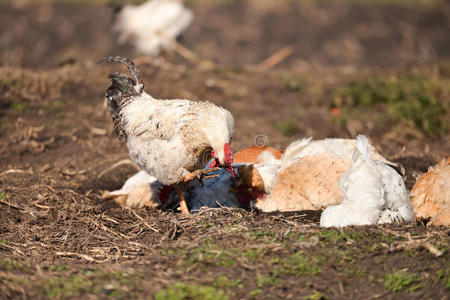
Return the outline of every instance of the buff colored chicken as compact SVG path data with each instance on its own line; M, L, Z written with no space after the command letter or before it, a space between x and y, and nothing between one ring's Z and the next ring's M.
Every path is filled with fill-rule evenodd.
M422 219L430 219L429 225L441 225L450 226L450 157L447 157L440 160L436 166L430 168L428 172L420 176L411 191L410 198L416 217Z
M188 100L165 100L155 99L144 91L144 85L140 78L140 72L131 60L119 57L107 57L98 62L118 62L126 65L133 78L128 77L121 73L114 73L109 76L112 82L106 93L107 105L112 116L115 129L120 139L126 142L131 159L143 170L155 177L164 185L172 186L177 191L180 201L180 207L183 213L189 213L182 191L186 190L193 179L200 179L206 175L212 170L202 170L211 153L214 159L210 167L215 168L223 167L234 176L232 155L230 145L234 124L233 118L230 112L225 109L207 101L196 102Z
M178 36L184 32L193 20L193 13L183 5L183 0L150 0L138 6L132 5L127 5L118 13L113 29L119 33L119 43L123 43L129 40L134 44L138 51L144 54L152 56L156 56L163 50L171 50L173 46L173 42Z
M353 153L356 147L357 141L353 139L327 139L314 141L309 138L292 142L285 151L282 158L280 168L276 173L270 173L272 177L266 176L265 182L267 186L273 187L265 191L269 194L265 199L259 199L256 203L256 207L266 212L279 211L287 211L316 210L323 209L330 205L339 204L342 200L342 194L338 186L339 179L350 166ZM389 165L396 165L384 159L371 145L368 145L370 156Z

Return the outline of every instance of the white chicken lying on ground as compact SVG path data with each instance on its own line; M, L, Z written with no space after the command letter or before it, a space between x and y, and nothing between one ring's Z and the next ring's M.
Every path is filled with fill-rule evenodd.
M347 170L351 163L353 153L356 147L357 140L351 139L326 139L314 141L309 138L296 141L289 145L282 156L280 168L277 172L268 173L273 176L271 180L267 175L266 178L267 185L274 188L265 191L269 194L265 199L259 199L256 203L256 207L265 212L280 211L289 211L316 210L323 209L330 205L339 204L342 200L342 194L339 189L338 182L342 174ZM372 158L382 161L387 164L392 165L396 165L385 159L369 144L369 152Z
M234 121L230 112L225 109L207 101L173 100L163 100L155 99L144 91L144 85L140 78L140 72L131 60L119 57L107 57L98 62L118 62L126 65L133 77L132 79L120 73L109 74L112 83L106 92L106 101L113 120L115 129L121 140L125 141L131 158L140 168L158 179L161 183L172 187L177 191L180 202L180 207L183 213L189 214L182 192L188 189L191 181L207 175L210 170L202 170L211 155L215 158L209 168L216 168L223 167L234 176L233 167L233 160L230 146L230 142L234 127Z
M428 172L420 176L411 191L410 198L416 217L420 219L430 219L428 224L437 226L440 225L450 226L450 157L447 157L440 160L436 166L430 168Z
M173 46L173 41L187 29L193 19L193 13L183 5L183 0L150 0L138 6L131 5L127 5L118 13L114 28L119 34L119 43L123 43L129 40L134 44L138 51L146 55L155 56L159 54L161 50L171 50Z
M414 219L411 203L409 201L408 194L402 178L396 171L382 162L372 159L369 152L369 144L367 138L361 135L357 137L357 145L352 160L352 164L339 180L339 186L342 192L343 198L341 204L327 207L323 212L321 216L320 225L324 227L329 227L333 226L340 227L352 225L365 225L398 222L412 222Z

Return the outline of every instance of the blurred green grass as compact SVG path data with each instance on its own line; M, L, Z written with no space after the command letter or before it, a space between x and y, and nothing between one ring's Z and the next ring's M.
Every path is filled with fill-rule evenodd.
M381 106L388 117L395 121L400 121L410 125L423 133L427 136L438 136L445 133L449 130L449 126L448 122L450 115L450 84L448 79L444 78L437 78L423 74L412 73L392 78L388 78L377 76L354 81L339 89L334 100L333 106L342 109L342 116L347 117L354 115L358 115L357 111L361 109L372 110L376 105Z

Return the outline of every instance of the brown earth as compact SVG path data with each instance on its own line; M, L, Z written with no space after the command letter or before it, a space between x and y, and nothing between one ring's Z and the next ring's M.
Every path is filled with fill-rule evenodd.
M103 102L104 91L108 84L107 74L121 66L96 66L94 62L106 55L136 56L129 45L117 46L110 28L111 11L105 5L59 4L1 4L0 17L0 162L0 298L151 298L162 289L190 290L188 300L203 292L216 300L224 293L228 298L309 299L426 298L446 299L450 288L449 229L444 227L427 227L421 224L352 227L342 230L318 228L320 212L266 214L236 209L205 210L187 219L176 212L145 209L128 210L100 197L102 191L116 189L135 171L129 166L118 167L99 177L100 173L127 156L126 148L113 133L112 123ZM407 124L380 117L386 114L384 106L375 106L373 110L361 109L345 123L335 121L332 109L337 89L351 81L375 75L391 78L412 73L420 73L445 83L450 79L450 24L448 3L420 6L326 4L308 5L247 1L193 5L197 20L184 36L185 45L200 57L215 61L216 65L205 69L178 56L173 63L138 58L148 92L159 98L209 99L229 109L237 120L233 150L258 142L282 148L297 138L352 137L363 132L387 159L401 162L407 171L406 184L411 188L417 176L450 152L450 134L447 129L437 135L427 136ZM268 72L259 71L253 66L285 45L295 45L296 53ZM449 101L449 94L442 94L442 101ZM215 287L211 291L196 285Z

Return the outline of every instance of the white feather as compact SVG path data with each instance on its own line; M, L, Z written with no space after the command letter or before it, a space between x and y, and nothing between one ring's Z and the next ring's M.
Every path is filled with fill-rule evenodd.
M150 175L146 172L142 170L129 178L125 182L121 189L110 192L106 192L103 198L113 198L120 199L121 195L125 197L125 202L122 204L128 207L142 207L146 205L152 207L160 204L159 193L163 187L163 186L155 177Z
M330 138L319 140L312 140L312 138L305 138L294 142L289 145L284 154L282 160L282 166L286 166L291 162L304 157L309 156L325 154L330 155L328 154L334 155L340 158L347 159L351 158L355 149L357 141L353 139ZM368 149L370 156L375 159L387 162L376 150L373 146L369 144Z
M333 226L340 227L352 225L366 225L379 223L406 222L411 222L414 218L411 205L408 198L408 193L401 177L396 171L382 162L373 160L370 155L369 150L369 143L365 136L360 135L357 138L356 148L353 155L351 167L340 177L339 185L343 195L343 200L341 204L327 207L321 215L320 225L324 227L329 227Z
M262 151L258 156L258 163L261 164L276 164L280 165L281 164L281 160L277 159L273 153L269 151Z

